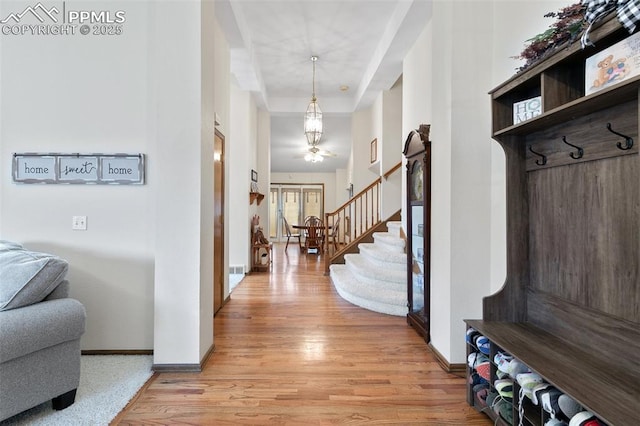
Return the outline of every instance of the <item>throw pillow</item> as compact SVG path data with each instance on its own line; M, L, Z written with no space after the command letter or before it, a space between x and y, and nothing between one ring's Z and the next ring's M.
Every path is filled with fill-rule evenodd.
M26 250L18 244L7 241L0 241L0 311L10 310L42 301L47 295L53 291L64 278L68 269L68 262L54 255Z

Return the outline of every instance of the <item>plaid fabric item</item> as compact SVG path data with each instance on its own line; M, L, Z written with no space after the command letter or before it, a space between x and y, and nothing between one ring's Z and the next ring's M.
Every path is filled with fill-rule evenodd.
M630 33L634 31L636 27L636 23L640 21L640 0L630 0L625 2L618 2L620 3L625 3L618 7L617 17L620 22Z
M581 38L582 47L589 45L593 45L589 38L589 33L593 24L615 9L617 9L617 16L619 21L630 33L634 31L638 22L640 21L640 0L582 0L582 4L588 7L585 13L585 20L589 23L589 27L586 29Z

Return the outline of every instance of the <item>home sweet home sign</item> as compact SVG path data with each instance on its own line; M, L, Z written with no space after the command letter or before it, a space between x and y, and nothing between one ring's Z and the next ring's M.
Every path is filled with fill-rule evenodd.
M74 154L52 153L13 153L12 178L15 183L30 184L144 184L145 168L145 154Z

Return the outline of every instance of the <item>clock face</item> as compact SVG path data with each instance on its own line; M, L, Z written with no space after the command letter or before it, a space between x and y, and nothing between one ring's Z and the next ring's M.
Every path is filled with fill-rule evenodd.
M423 192L423 175L422 164L420 161L416 161L413 168L412 177L412 200L422 200Z

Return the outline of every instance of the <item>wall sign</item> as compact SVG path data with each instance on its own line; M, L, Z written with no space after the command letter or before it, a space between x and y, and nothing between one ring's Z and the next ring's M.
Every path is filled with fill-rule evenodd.
M144 184L145 166L145 154L71 154L49 153L13 153L12 175L14 183L30 184L34 183L55 184Z

